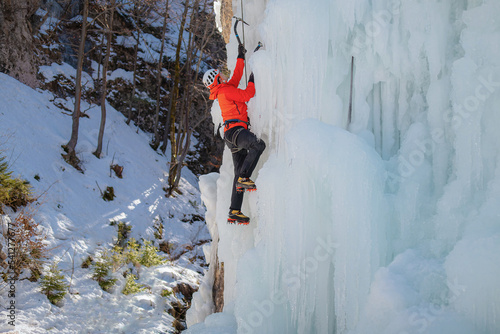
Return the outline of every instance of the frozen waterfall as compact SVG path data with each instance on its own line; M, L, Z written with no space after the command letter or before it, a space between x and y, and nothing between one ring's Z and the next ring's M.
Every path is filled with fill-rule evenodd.
M218 238L205 253L213 260L215 250L225 269L224 313L213 314L210 271L188 310L188 333L376 333L491 334L500 332L500 259L500 59L500 0L313 0L244 0L245 38L247 49L247 71L255 73L256 95L248 104L253 131L268 144L254 175L259 191L246 195L243 211L252 218L250 226L231 226L226 223L233 173L230 152L226 149L220 174L205 175L200 181L212 235ZM355 58L352 123L347 125L351 56ZM234 67L238 45L234 35L227 46L230 69ZM217 125L221 118L216 102L211 112ZM241 16L240 1L233 1L234 14ZM259 40L266 46L255 54L251 52Z

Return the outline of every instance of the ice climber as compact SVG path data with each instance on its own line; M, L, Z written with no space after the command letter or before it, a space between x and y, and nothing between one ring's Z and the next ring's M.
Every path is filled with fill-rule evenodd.
M249 78L247 89L239 89L238 86L243 74L246 50L242 44L238 49L238 55L236 65L231 78L229 81L219 70L213 69L208 70L204 75L203 80L204 85L210 89L210 99L214 100L218 99L223 119L224 133L224 141L231 151L234 165L234 177L228 221L230 223L248 224L250 219L241 212L241 208L243 200L244 191L256 191L256 186L250 177L260 157L266 146L264 142L256 137L253 133L248 130L249 122L246 103L255 95L254 77L252 72Z

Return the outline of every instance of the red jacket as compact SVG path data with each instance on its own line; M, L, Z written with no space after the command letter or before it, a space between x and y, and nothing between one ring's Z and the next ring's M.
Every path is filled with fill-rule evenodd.
M255 94L255 86L253 82L249 82L247 88L243 90L237 88L243 74L244 64L244 59L238 58L232 77L227 83L220 84L210 90L210 99L213 100L218 99L222 114L223 120L224 122L228 120L237 119L243 121L243 122L232 122L227 124L224 128L225 131L236 126L242 126L248 128L247 124L244 122L248 122L247 103Z

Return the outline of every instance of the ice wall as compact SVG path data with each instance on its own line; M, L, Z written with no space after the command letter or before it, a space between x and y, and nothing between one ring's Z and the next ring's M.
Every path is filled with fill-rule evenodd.
M259 191L246 197L243 211L253 219L249 227L225 225L232 177L231 156L226 150L217 187L215 220L220 238L218 253L226 268L224 313L191 328L191 333L217 327L218 320L229 333L500 333L500 291L495 282L500 273L500 205L499 135L500 117L500 2L493 0L391 0L355 1L244 0L246 49L252 50L259 39L265 44L264 50L248 54L248 72L254 71L257 93L249 104L252 130L265 140L268 147L254 175ZM352 124L346 124L349 99L350 60L355 57L353 113ZM237 46L234 35L228 45L229 67L234 65ZM241 14L240 2L233 3L236 15ZM220 112L216 105L212 111L215 116Z
M240 331L260 333L331 333L337 328L352 328L358 320L357 309L364 305L375 270L385 261L385 251L383 247L385 239L385 218L387 214L387 204L383 194L385 170L382 161L375 151L359 138L341 129L313 119L308 119L297 123L285 137L284 149L268 159L258 178L259 190L256 206L258 221L254 240L255 248L244 255L238 263L235 308Z

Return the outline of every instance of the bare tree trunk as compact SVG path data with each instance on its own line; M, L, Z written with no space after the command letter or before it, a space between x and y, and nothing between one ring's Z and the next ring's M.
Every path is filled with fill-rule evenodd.
M79 124L80 114L82 85L81 81L83 66L85 47L85 43L87 31L88 6L89 8L88 0L84 0L83 16L81 38L79 48L77 70L75 88L75 103L72 118L72 131L70 140L64 147L67 153L64 157L66 161L78 169L79 162L76 156L75 148L78 140Z
M209 30L205 29L200 43L201 49L197 59L195 59L197 52L195 45L195 39L192 32L197 30L197 26L201 23L198 19L197 12L193 9L192 15L190 21L191 25L189 30L190 32L187 53L187 58L185 66L186 72L184 85L185 91L181 109L183 117L182 122L177 133L175 152L176 160L171 162L171 166L169 176L169 182L168 195L170 195L177 189L180 182L183 165L189 151L192 133L209 115L208 110L205 114L195 125L191 126L190 121L190 114L192 98L192 94L195 88L194 81L200 68L201 60L203 56L203 50L214 31L210 32ZM196 0L192 8L198 8L200 0ZM196 63L196 70L193 70L192 64ZM208 3L205 0L205 8ZM172 150L174 150L174 144L172 144Z
M180 181L183 164L190 145L190 136L192 132L189 127L190 101L190 93L192 90L191 74L192 70L191 61L192 63L194 43L193 32L192 27L195 25L194 18L195 13L194 8L196 8L200 0L197 0L193 6L193 9L190 21L191 25L189 32L188 47L186 52L187 58L184 66L185 72L183 85L184 89L184 95L179 110L182 117L179 123L179 127L176 138L175 147L172 143L172 150L175 150L176 161L171 163L171 167L169 177L169 189L176 190Z
M99 94L102 94L102 87L101 70L103 63L104 43L106 34L103 30L102 36L101 34L99 49L100 47L99 54L97 65L97 72L96 74L97 80L95 81L94 88L96 92L99 92ZM99 96L99 101L96 101L96 104L100 105L101 101L101 96Z
M180 74L181 70L180 65L180 53L183 39L183 35L189 7L189 0L186 0L183 14L181 20L176 53L175 70L174 68L175 76L174 83L171 95L170 106L167 119L169 119L171 151L171 157L168 181L169 187L167 191L167 196L171 196L176 189L172 187L178 166L177 161L177 157L176 128L175 124L176 116L176 106L178 98L180 82L181 78ZM164 141L165 150L167 141ZM168 128L166 126L166 133Z
M127 119L126 124L130 124L130 122L132 118L132 107L133 109L132 102L135 97L136 83L137 68L138 54L139 45L140 37L140 29L137 29L136 32L137 33L136 44L134 48L134 60L133 71L132 88L129 100L128 109L128 115Z
M136 20L143 16L144 12L142 5L140 1L133 1L134 6L133 15L135 30L132 34L136 43L134 47L133 70L132 88L131 91L128 103L128 113L127 117L126 124L130 124L133 116L132 110L133 108L133 102L135 97L135 93L137 84L136 82L137 78L137 69L138 57L139 45L141 37L141 29L137 25Z
M162 34L160 54L159 59L156 78L157 82L157 90L156 107L154 127L154 138L152 146L156 151L160 143L160 137L158 128L159 126L159 118L161 95L161 78L163 62L163 56L164 50L166 29L168 16L169 2L167 0L166 5L164 19L162 30ZM167 129L164 130L167 131Z
M105 27L107 30L107 41L106 54L103 66L103 78L102 82L101 105L101 120L98 138L97 150L93 153L96 157L100 158L102 152L104 129L105 131L106 115L106 107L107 85L107 73L108 69L111 50L112 35L113 29L113 20L115 8L115 0L111 0L111 6L109 10L109 18L105 21L107 21Z
M29 86L35 88L39 85L36 77L37 71L34 55L34 48L33 33L29 22L29 18L39 6L39 0L0 0L0 71L9 75Z
M165 153L168 141L168 136L170 136L171 146L172 147L171 152L171 164L175 162L175 138L176 140L175 131L176 107L178 96L180 81L181 78L180 75L181 70L180 65L180 56L183 39L182 37L183 35L189 7L189 0L186 0L183 14L181 20L179 31L178 40L176 50L176 57L174 71L174 81L172 91L170 95L170 99L168 112L165 123L165 133L162 147L161 148L162 152Z

